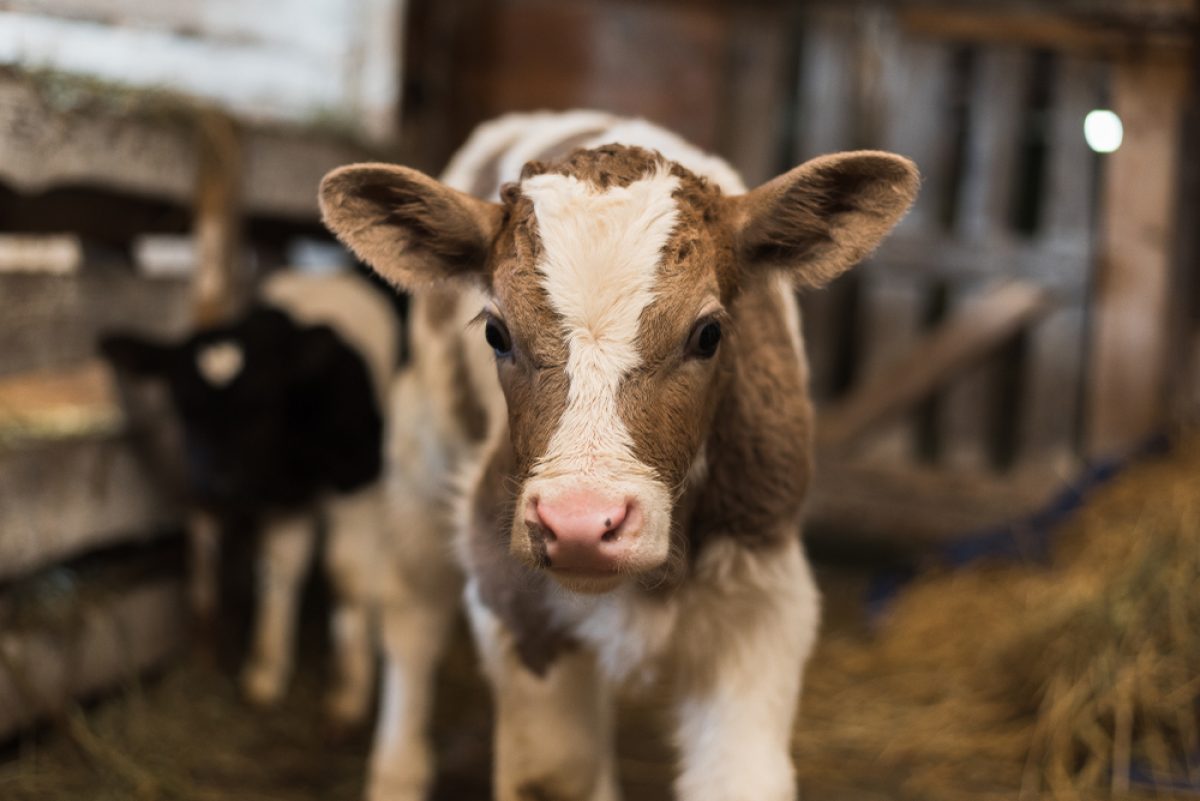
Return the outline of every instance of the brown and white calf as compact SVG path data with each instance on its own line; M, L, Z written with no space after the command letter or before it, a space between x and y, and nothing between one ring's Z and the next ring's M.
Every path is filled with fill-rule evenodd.
M781 801L795 796L789 745L803 669L818 627L818 598L800 542L801 507L809 477L813 419L793 286L818 287L866 257L905 212L918 189L917 170L902 157L878 152L845 153L814 159L749 192L728 165L648 123L579 112L509 116L480 129L439 182L412 169L382 164L351 165L327 175L320 194L326 222L360 257L397 285L416 292L416 383L425 382L434 420L488 415L485 442L471 458L457 540L469 616L497 702L495 786L497 799L616 799L618 792L612 753L612 687L662 682L674 695L681 765L676 794L686 801ZM394 691L375 758L377 795L418 798L426 759L418 732L422 709L404 711ZM432 659L440 637L398 622L391 635L411 638L400 647ZM479 370L489 348L495 367Z

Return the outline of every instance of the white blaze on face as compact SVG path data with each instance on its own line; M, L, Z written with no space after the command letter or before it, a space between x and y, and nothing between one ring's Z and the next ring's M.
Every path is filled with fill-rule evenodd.
M520 189L532 202L544 254L538 268L551 305L561 315L568 352L566 369L569 385L566 409L544 455L536 463L526 497L545 497L582 486L629 496L641 505L645 519L643 534L661 533L662 542L645 544L654 551L666 548L666 529L669 522L669 495L648 467L635 459L631 437L618 412L618 392L622 379L641 362L636 343L642 311L653 301L661 253L677 224L678 210L673 195L679 180L663 168L629 185L603 190L571 176L544 174L524 180Z
M594 457L633 460L629 435L617 412L617 391L622 378L640 362L636 341L641 313L652 301L661 252L676 224L678 213L673 194L679 181L663 169L627 186L603 190L571 176L545 174L523 181L522 192L531 199L543 248L542 282L553 308L562 316L568 348L568 404L541 464L549 467L565 461L590 473L598 465L586 464Z
M231 382L241 371L244 365L244 355L241 347L233 341L221 341L208 346L199 351L196 356L197 368L201 376L209 383L215 386L224 386Z

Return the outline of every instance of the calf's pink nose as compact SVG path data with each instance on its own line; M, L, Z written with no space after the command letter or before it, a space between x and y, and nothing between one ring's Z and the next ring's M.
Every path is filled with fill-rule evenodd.
M547 555L552 567L570 570L610 570L614 568L621 553L629 545L621 541L622 527L630 517L630 506L624 497L613 497L590 491L578 491L559 496L550 501L539 499L532 501L526 512L526 521L541 527Z

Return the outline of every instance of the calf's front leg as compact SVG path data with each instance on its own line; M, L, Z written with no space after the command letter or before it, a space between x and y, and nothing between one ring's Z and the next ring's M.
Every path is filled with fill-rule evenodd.
M619 797L613 750L613 711L606 684L598 674L593 655L579 647L556 655L542 676L530 670L517 655L511 636L504 626L479 600L477 594L469 587L467 605L476 642L493 689L496 705L494 791L495 801L617 801Z
M326 562L334 592L331 626L335 684L327 699L327 709L331 723L339 730L351 728L362 722L368 713L374 685L376 657L375 617L379 603L382 575L387 559L386 510L382 484L375 483L349 494L331 497L326 504L328 531Z
M372 752L367 797L369 801L424 801L433 778L433 757L428 730L431 716L436 669L445 647L457 607L457 595L452 589L446 593L403 593L398 597L392 597L382 610L382 633L385 659L382 694Z
M794 801L797 794L790 748L804 665L815 639L819 603L816 589L797 542L770 558L782 560L771 571L782 580L775 587L764 587L759 602L731 616L719 637L721 650L706 652L717 661L710 671L694 671L705 678L685 688L677 708L676 736L681 754L681 771L676 782L676 797L681 801Z
M295 635L301 587L310 566L315 537L314 521L310 515L297 514L269 519L261 534L257 579L258 607L254 628L251 659L243 670L242 681L243 692L251 702L264 705L274 703L281 698L291 677L294 661Z

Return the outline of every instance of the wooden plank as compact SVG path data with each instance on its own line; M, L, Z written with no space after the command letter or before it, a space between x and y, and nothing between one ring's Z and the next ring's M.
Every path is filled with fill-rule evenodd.
M208 112L200 118L199 157L197 165L193 228L197 252L197 268L193 277L194 321L202 326L220 321L231 313L240 294L246 290L248 283L240 273L237 259L240 229L240 180L242 157L240 137L232 118L218 112Z
M1086 244L1078 241L1055 243L1016 239L993 241L986 247L943 237L930 237L898 234L886 240L873 259L890 271L926 281L945 280L975 280L1007 278L1033 281L1064 298L1083 299L1092 256Z
M1088 147L1083 135L1083 122L1088 112L1101 106L1105 79L1104 64L1093 60L1064 56L1057 60L1048 125L1050 130L1045 201L1040 238L1055 246L1074 247L1089 253L1094 227L1096 156ZM1086 270L1090 265L1085 263L1078 266Z
M977 361L964 367L959 374L948 382L940 394L941 401L937 406L939 415L936 421L941 461L946 467L984 471L989 465L991 424L994 416L999 372L999 353L982 353ZM951 292L948 315L953 316L963 310L968 309L996 290L996 286L969 286L961 284Z
M57 0L51 3L16 0L0 8L0 63L21 68L69 73L123 87L138 87L163 95L165 89L229 111L248 121L309 124L331 120L379 142L396 137L402 84L403 0L207 0L203 3L136 3L125 0Z
M983 49L979 54L968 114L968 139L958 218L959 234L969 241L990 243L1009 236L1009 215L1014 189L1014 179L1025 114L1026 91L1032 55L1026 50L999 47Z
M0 581L11 579L101 547L156 536L177 522L177 515L158 495L145 465L128 440L110 436L52 440L15 446L0 446L0 560Z
M1016 459L1020 465L1045 464L1062 473L1072 473L1081 462L1078 445L1078 436L1081 426L1082 373L1086 331L1085 311L1082 305L1074 304L1054 310L1031 329L1024 381Z
M0 73L0 178L22 192L34 193L54 186L99 185L116 191L175 201L183 205L192 203L198 154L194 125L196 109L156 105L154 99L123 96L113 99L79 86L56 92L30 79ZM251 128L244 131L245 162L240 184L246 213L315 221L318 216L316 186L329 169L350 162L377 159L382 154L347 141L345 137L316 131L282 128Z
M856 106L854 17L846 9L806 8L800 52L799 77L799 100L796 119L791 122L798 128L796 163L820 154L846 149L853 142ZM803 329L810 369L810 388L819 403L834 395L839 362L843 359L845 316L848 304L852 301L849 282L839 280L823 292L805 292L800 295Z
M818 292L808 291L799 294L802 332L809 366L809 386L815 400L820 403L834 397L835 377L842 337L844 308L843 293L836 284L827 290Z
M853 13L846 9L826 8L808 10L801 47L800 79L801 83L798 116L794 123L801 131L798 141L800 148L796 162L821 154L843 150L853 146L855 102L855 38Z
M7 449L0 453L0 522L5 535L0 541L0 579L14 578L95 549L154 536L175 522L173 516L151 492L149 476L129 445L114 439L66 441L36 448Z
M1041 462L1062 473L1072 473L1079 463L1079 442L1086 318L1083 302L1063 304L1030 330L1016 456L1017 465L1030 465ZM1049 247L1067 246L1090 252L1094 229L1095 185L1095 155L1088 148L1082 134L1082 121L1089 111L1099 106L1104 75L1102 65L1091 60L1063 56L1057 63L1050 111L1046 195L1038 241Z
M968 136L961 193L956 218L960 239L985 251L994 243L1010 238L1010 210L1025 112L1026 89L1031 61L1030 54L1022 49L994 47L979 52L970 98L967 126ZM990 436L1000 369L997 354L989 354L952 381L943 392L937 422L942 459L951 467L984 470L990 460ZM995 289L977 281L960 281L952 283L949 301L951 314Z
M945 44L904 37L893 26L888 28L879 56L882 63L879 76L882 98L885 105L879 147L911 158L918 166L922 179L921 191L914 206L900 223L897 236L936 236L941 229L941 211L946 193L950 190L954 132L949 122L951 111L951 51Z
M899 11L903 26L915 35L991 44L1016 45L1070 51L1086 55L1108 56L1153 51L1185 51L1189 44L1188 34L1176 26L1138 28L1130 18L1123 24L1106 25L1093 14L1073 16L1038 10L978 10L912 7Z
M841 448L873 428L902 414L1047 311L1051 305L1050 297L1043 289L1027 283L1013 282L992 290L975 301L960 308L940 327L926 335L892 368L857 386L848 398L823 412L818 429L818 442L822 447Z
M41 273L56 275L70 275L78 270L83 260L83 245L78 237L70 234L38 235L0 234L0 274L18 272Z
M29 440L37 441L67 437L106 435L117 431L122 420L109 370L101 362L93 361L69 370L43 371L0 377L0 444L9 445Z
M1065 486L1065 477L1030 471L1002 479L990 473L911 466L886 466L837 459L824 454L818 461L806 511L806 537L821 537L823 532L844 544L847 538L859 543L874 543L891 549L913 551L928 550L978 529L1013 521L1040 508Z
M914 282L897 279L874 263L863 267L861 381L868 382L891 369L908 354L920 335L924 298L920 287ZM887 462L910 460L915 452L915 430L912 420L900 419L880 428L864 446L862 454L864 458Z
M1098 256L1089 371L1086 441L1089 454L1097 456L1124 452L1164 425L1169 316L1174 213L1180 150L1181 114L1187 87L1186 67L1181 61L1149 60L1125 61L1113 67L1112 108L1123 119L1125 134L1121 148L1107 158L1102 192L1103 220Z
M95 592L84 601L76 587L73 614L47 615L16 627L8 620L0 637L0 742L43 719L63 712L73 700L85 698L116 686L153 667L160 666L181 648L187 630L182 581L174 578L147 580L126 588Z
M166 337L181 334L190 319L187 281L176 279L145 280L123 265L84 265L77 275L17 274L0 274L0 341L0 376L78 365L96 355L96 339L100 333L117 328L134 329L149 336Z
M725 113L719 124L719 151L737 168L748 186L757 186L793 165L784 163L791 155L782 149L784 128L793 122L786 117L793 111L788 102L791 79L797 65L788 58L794 55L790 42L792 34L792 15L781 7L748 5L732 8L727 58L729 67L723 76Z

